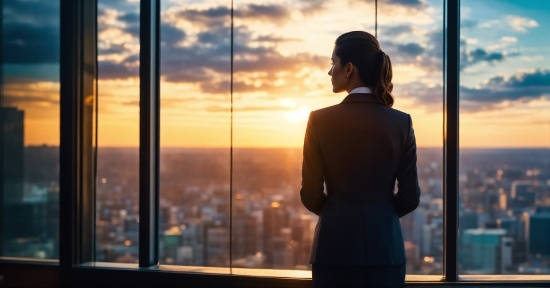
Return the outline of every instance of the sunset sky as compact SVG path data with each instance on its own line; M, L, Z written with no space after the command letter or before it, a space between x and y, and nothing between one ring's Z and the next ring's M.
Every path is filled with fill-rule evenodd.
M342 33L352 30L364 30L374 34L375 19L374 0L247 1L234 0L234 146L239 147L301 147L309 111L340 103L346 94L332 94L328 72L334 40ZM460 147L550 147L550 17L550 0L462 0L461 98ZM230 143L230 40L231 34L230 1L161 0L161 145L165 147L228 147ZM403 0L380 0L378 7L378 38L384 51L392 58L395 108L412 114L418 147L442 147L442 93L443 1ZM13 1L3 1L4 43L4 105L25 109L25 141L27 145L59 145L59 1ZM139 120L139 1L99 0L98 22L99 52L99 147L138 146Z

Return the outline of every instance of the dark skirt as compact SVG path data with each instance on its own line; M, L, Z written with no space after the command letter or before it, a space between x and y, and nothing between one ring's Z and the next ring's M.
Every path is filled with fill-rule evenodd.
M406 269L406 265L321 265L313 264L312 269L313 287L400 287L404 287Z

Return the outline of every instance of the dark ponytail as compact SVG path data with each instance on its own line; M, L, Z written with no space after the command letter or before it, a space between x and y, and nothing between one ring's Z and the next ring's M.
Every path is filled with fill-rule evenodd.
M379 102L388 106L393 107L394 99L391 93L393 89L392 78L392 69L390 57L381 50L379 43L373 35L363 31L353 31L341 35L336 39L335 46L336 46L335 53L341 60L341 65L343 66L350 62L357 68L361 81L372 90L375 96Z

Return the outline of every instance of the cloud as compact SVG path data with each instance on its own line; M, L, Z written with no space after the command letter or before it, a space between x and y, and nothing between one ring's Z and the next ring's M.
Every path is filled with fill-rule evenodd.
M99 79L103 80L106 79L125 79L135 77L139 77L139 66L129 66L133 59L134 60L136 56L131 56L133 57L129 57L122 62L121 63L117 63L113 61L98 61L98 71Z
M483 28L502 27L505 25L509 26L512 30L525 33L528 28L535 28L539 26L538 22L532 19L514 15L508 15L500 19L494 19L483 22L478 25L478 27Z
M217 6L206 9L182 9L170 16L175 17L175 19L184 19L187 21L207 27L224 25L229 23L231 12L230 7L222 6ZM279 22L289 18L290 12L285 5L279 4L268 4L264 5L252 4L248 4L234 10L234 18L238 19L257 20L273 22Z
M382 35L385 37L391 37L395 38L400 36L404 34L408 34L413 32L413 29L411 25L398 25L396 26L383 26L379 28L380 30L380 35Z
M467 45L471 43L477 43L477 39L461 39L461 54L460 58L461 64L461 69L464 69L470 66L474 65L478 63L485 62L490 64L494 64L498 62L502 62L506 60L511 57L519 56L521 54L519 52L515 52L509 53L502 49L516 43L518 38L506 36L500 39L497 43L489 45L485 48L478 48L471 50L467 48ZM502 50L500 51L494 51L496 50Z
M485 103L499 103L505 101L530 100L544 96L550 96L550 70L535 70L530 72L521 72L507 78L502 76L493 77L483 84L478 88L473 88L461 87L461 100Z
M278 21L286 19L289 16L290 12L285 5L273 4L262 5L254 4L248 4L241 8L234 11L234 17L239 18L250 19L254 19L268 21Z
M388 0L384 2L387 2L388 4L405 6L411 7L418 8L425 6L423 5L427 5L423 2L425 1L417 0Z
M403 53L407 54L411 56L417 56L423 53L425 49L418 44L416 43L410 43L408 44L398 44L397 47L397 51Z
M3 63L16 64L34 64L59 63L60 46L59 19L59 3L54 1L4 1L3 22L3 53L2 57Z
M161 71L164 81L172 82L198 83L201 91L207 93L228 93L230 85L229 81L231 60L230 39L230 32L228 27L221 25L217 27L211 27L208 31L200 32L196 35L197 40L185 46L167 45L161 47ZM253 35L246 26L237 26L234 31L234 70L235 74L252 73L258 76L252 82L243 80L235 79L233 86L235 92L265 91L274 87L272 83L277 79L275 74L285 71L289 72L296 71L303 67L318 67L323 66L325 59L308 53L301 53L290 55L283 55L272 45L284 41L294 41L295 39L278 38L271 35ZM257 45L260 41L262 45Z
M59 104L59 82L38 82L33 79L24 79L24 81L12 81L12 79L7 79L3 86L3 104L6 106L15 106L21 109L25 109L32 106L37 107L46 107Z
M527 32L527 28L534 28L539 26L539 25L535 20L518 16L512 15L508 15L507 17L506 15L506 20L509 26L514 30L520 32Z
M3 99L5 104L3 105L16 107L21 105L30 104L34 105L46 103L49 104L58 104L59 100L48 97L42 96L33 96L11 95L4 95Z
M505 59L505 54L498 52L494 52L488 53L485 49L478 48L470 52L466 52L460 57L464 60L462 67L464 68L480 62L487 62L491 63L500 62Z
M299 10L303 15L308 16L312 15L325 10L326 9L325 5L327 1L328 0L303 0L299 2L300 8L299 6Z
M504 108L512 105L516 102L528 102L545 97L550 100L550 70L541 70L537 70L518 72L508 77L500 76L493 77L484 82L476 87L460 86L460 99L461 111L465 113L471 113ZM429 85L419 82L412 82L407 84L397 86L393 93L397 102L402 97L411 97L416 105L424 106L428 112L441 112L441 107L443 100L443 87L440 85Z
M383 37L388 40L381 40L380 42L382 50L391 57L392 63L393 65L400 64L412 64L418 66L418 69L422 69L429 73L440 73L442 70L443 48L443 35L442 30L436 28L435 30L423 32L421 35L416 35L414 38L416 42L407 43L405 44L393 40L398 37ZM403 35L408 35L407 39L411 39L412 29L408 29L405 27L394 26L389 28L394 33L403 33ZM383 27L380 29L388 29Z

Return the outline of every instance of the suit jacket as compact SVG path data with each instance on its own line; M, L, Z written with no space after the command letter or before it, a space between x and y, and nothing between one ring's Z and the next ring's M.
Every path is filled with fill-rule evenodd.
M350 94L340 104L311 112L307 126L304 143L303 156L301 199L306 208L319 216L310 256L310 263L328 265L397 265L406 263L403 238L399 218L414 210L419 205L420 189L418 183L416 164L416 143L410 115L388 107L378 102L373 94ZM394 194L396 179L398 191Z

